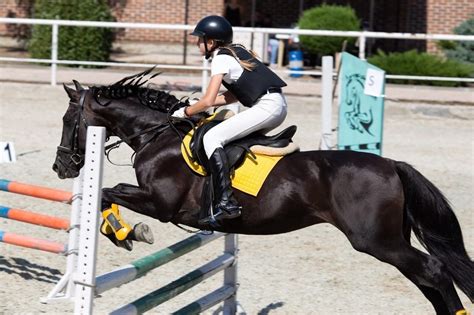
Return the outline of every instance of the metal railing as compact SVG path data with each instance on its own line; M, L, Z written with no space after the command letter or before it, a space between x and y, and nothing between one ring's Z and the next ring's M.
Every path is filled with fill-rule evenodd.
M191 25L115 22L81 21L69 20L57 20L14 18L0 18L0 23L9 24L47 25L52 26L51 59L0 57L0 61L15 62L44 63L51 64L51 85L56 85L57 81L57 65L66 64L103 66L138 67L147 67L156 66L154 64L111 62L77 61L79 60L58 60L58 38L59 26L93 27L116 28L143 29L168 30L179 30L186 31L193 30L194 26ZM234 32L248 33L277 34L321 36L344 37L353 37L358 38L359 48L359 58L365 59L366 42L368 38L402 39L409 40L443 40L466 41L474 41L474 35L425 34L419 33L390 33L384 32L350 31L313 30L297 29L262 28L234 27ZM207 61L203 59L203 66L196 66L161 64L156 65L157 68L166 69L176 69L202 71L203 88L206 85L209 69ZM431 80L442 81L474 82L474 78L435 77L423 76L389 75L385 77L389 79ZM285 73L311 75L321 75L322 71L294 70L276 70L276 72Z

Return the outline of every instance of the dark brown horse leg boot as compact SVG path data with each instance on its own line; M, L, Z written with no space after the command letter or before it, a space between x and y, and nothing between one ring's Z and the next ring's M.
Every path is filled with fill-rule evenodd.
M212 177L212 181L214 193L214 216L218 219L228 219L235 218L241 215L241 207L233 195L230 178L230 172L226 152L221 148L217 148L213 153L209 159Z

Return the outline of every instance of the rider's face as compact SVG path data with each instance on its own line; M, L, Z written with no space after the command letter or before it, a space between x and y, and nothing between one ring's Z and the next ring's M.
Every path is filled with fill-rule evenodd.
M201 55L205 56L206 51L203 38L199 36L196 42L197 45L199 50L200 50ZM213 51L212 50L214 44L214 41L212 40L207 40L207 47L209 51Z

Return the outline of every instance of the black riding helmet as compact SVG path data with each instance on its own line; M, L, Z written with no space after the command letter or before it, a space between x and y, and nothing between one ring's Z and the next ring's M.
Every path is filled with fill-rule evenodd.
M204 18L199 21L194 30L190 35L202 37L205 44L206 55L206 59L210 58L210 53L208 50L206 41L209 39L215 40L225 44L231 43L233 38L233 32L231 24L227 21L224 17L215 15L211 15Z

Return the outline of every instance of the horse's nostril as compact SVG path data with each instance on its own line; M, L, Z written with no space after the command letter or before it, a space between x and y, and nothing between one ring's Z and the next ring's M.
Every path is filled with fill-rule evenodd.
M56 163L54 163L52 168L54 172L57 172L58 171L58 167Z

